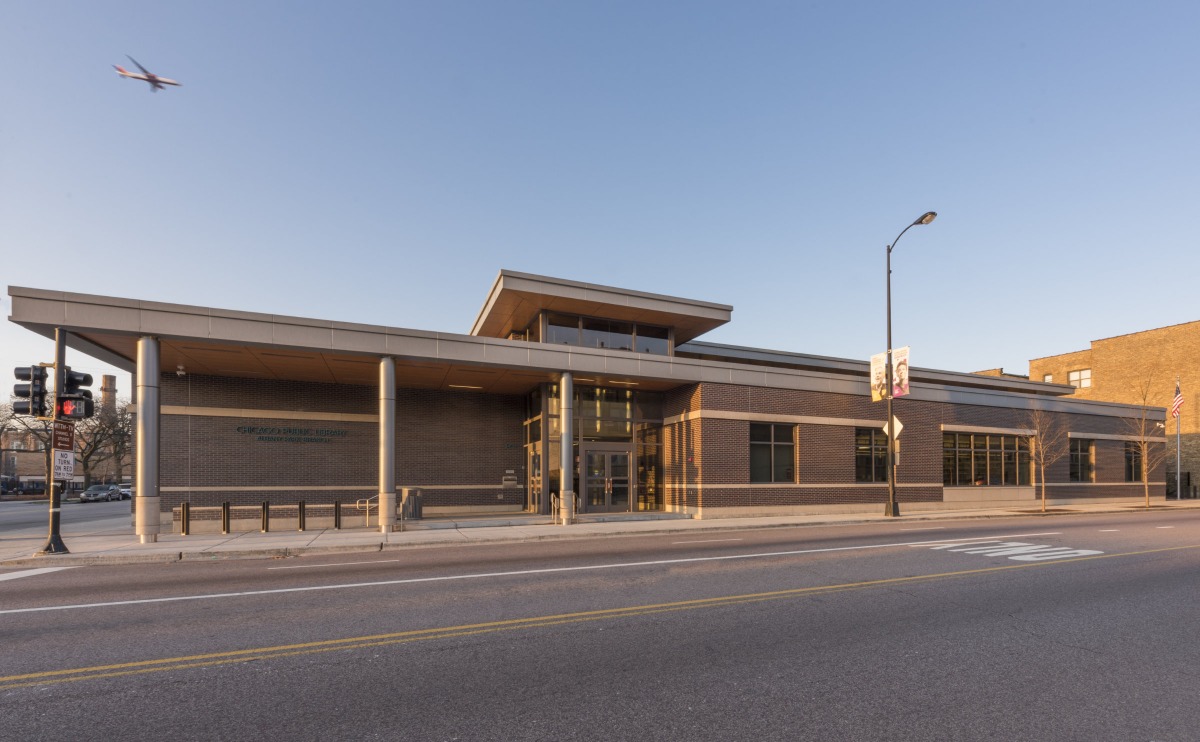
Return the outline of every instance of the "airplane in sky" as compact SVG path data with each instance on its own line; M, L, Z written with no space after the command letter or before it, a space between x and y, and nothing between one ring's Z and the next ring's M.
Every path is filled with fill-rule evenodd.
M159 89L164 89L164 85L182 86L180 82L166 78L160 77L151 73L130 56L126 55L141 72L141 74L129 72L119 65L113 65L119 75L129 78L143 80L151 85L152 92L156 92Z

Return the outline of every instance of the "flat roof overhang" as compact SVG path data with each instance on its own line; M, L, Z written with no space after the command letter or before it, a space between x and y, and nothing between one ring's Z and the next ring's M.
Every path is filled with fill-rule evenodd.
M148 336L160 340L160 370L169 374L181 365L186 373L242 378L285 380L378 386L380 358L395 358L397 387L506 394L526 394L540 383L557 381L563 371L573 372L576 383L664 391L686 384L715 383L865 396L870 394L867 362L697 343L687 350L707 357L663 356L312 319L9 286L13 309L10 321L52 340L57 327L69 332L68 346L131 373L135 372L138 338ZM964 383L963 374L930 372L928 381L913 384L911 399L1025 409L1037 408L1105 416L1141 415L1142 409L1135 405L1042 396L1054 386L1029 382L986 388ZM1150 408L1151 419L1165 419L1163 408Z
M563 369L575 372L578 383L623 386L660 392L699 379L694 360L677 365L671 358L618 351L547 345L493 338L202 307L9 286L13 309L10 321L52 340L57 326L70 332L68 346L131 373L135 372L138 338L151 335L160 341L160 367L165 374L180 368L186 373L243 378L286 380L376 386L379 378L379 358L394 357L398 387L510 394L526 394L542 382L557 382Z
M512 332L524 330L542 310L632 322L638 322L674 328L676 344L684 343L730 321L732 306L503 270L499 274L470 332L474 336L505 338Z

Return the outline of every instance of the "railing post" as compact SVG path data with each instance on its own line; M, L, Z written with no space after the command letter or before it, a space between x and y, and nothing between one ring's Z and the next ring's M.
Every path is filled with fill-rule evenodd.
M336 531L341 529L341 500L335 500L333 504L334 509L333 526Z
M180 507L180 531L181 535L186 536L190 534L190 503L186 502L183 502Z
M221 508L222 508L221 515L221 522L222 534L228 534L230 531L230 502L223 502Z
M303 500L298 503L298 531L302 532L306 530L305 503Z
M270 502L265 500L262 504L261 527L261 532L265 533L269 532Z

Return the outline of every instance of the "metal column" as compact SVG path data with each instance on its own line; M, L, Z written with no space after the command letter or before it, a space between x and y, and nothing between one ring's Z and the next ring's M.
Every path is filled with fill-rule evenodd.
M573 409L573 378L571 372L563 372L561 376L560 389L560 429L561 433L560 490L560 505L559 522L563 525L568 525L574 522L575 494L573 490L574 460Z
M381 532L386 533L393 530L396 519L395 444L395 366L394 359L390 357L380 358L379 397L379 524Z
M143 544L156 542L161 528L159 484L160 418L160 353L158 339L151 337L140 337L137 344L136 478L135 523L135 533Z

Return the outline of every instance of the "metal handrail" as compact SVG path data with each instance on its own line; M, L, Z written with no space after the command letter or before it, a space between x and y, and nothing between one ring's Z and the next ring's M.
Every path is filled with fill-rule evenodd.
M372 507L378 508L378 503L372 504L372 500L378 500L379 495L376 495L369 498L365 498L357 500L356 505L356 510L365 510L365 526L370 527L370 514Z

